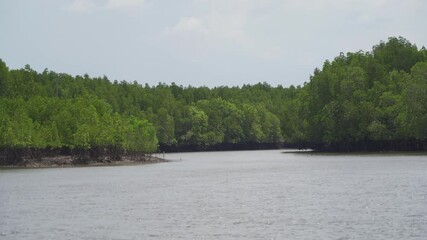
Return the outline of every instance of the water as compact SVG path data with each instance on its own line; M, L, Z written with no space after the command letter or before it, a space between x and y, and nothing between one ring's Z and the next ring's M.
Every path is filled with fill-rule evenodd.
M68 168L0 170L0 239L310 239L427 239L427 157L422 155L318 155L286 153L275 151L256 151L166 154L166 158L179 161L166 163L132 166Z

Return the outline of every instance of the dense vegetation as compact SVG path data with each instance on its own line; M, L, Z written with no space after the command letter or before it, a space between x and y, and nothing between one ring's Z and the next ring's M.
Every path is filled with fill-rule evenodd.
M123 154L143 154L157 151L159 146L163 150L194 150L271 147L283 145L314 148L321 150L425 150L427 135L427 49L419 49L402 37L390 39L373 47L373 51L341 54L332 61L326 61L321 69L316 69L308 82L301 86L285 88L281 86L273 87L266 83L236 87L223 86L212 88L158 84L157 86L141 85L137 83L111 81L105 77L73 76L46 70L40 73L33 70L27 65L23 69L11 70L0 59L0 145L4 163L19 161L22 157L61 151L73 154L79 159L108 157L119 160Z

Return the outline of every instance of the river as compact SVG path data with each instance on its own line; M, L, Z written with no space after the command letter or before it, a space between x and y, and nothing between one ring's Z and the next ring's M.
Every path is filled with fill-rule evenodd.
M329 239L416 239L427 240L427 155L385 154L343 155L337 154L285 153L281 150L245 151L166 154L166 158L174 161L165 163L131 166L57 168L33 169L0 169L0 239L101 239Z

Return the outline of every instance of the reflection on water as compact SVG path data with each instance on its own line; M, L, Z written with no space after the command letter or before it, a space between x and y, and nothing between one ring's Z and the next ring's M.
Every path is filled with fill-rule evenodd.
M0 170L0 239L421 239L427 239L427 157L422 155L324 155L289 153L275 151L256 151L166 154L166 158L181 161L137 166L4 170Z

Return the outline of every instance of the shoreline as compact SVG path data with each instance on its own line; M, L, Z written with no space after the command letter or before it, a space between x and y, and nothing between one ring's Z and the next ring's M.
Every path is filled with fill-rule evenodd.
M122 157L122 160L113 161L109 160L105 161L100 161L92 160L86 163L75 163L72 157L67 155L57 155L59 156L48 157L44 157L41 159L26 159L21 162L17 164L9 165L0 165L0 169L21 169L44 168L57 168L80 167L91 167L114 166L125 166L140 165L160 163L167 162L171 162L168 160L154 156L132 157L127 157L129 156Z

